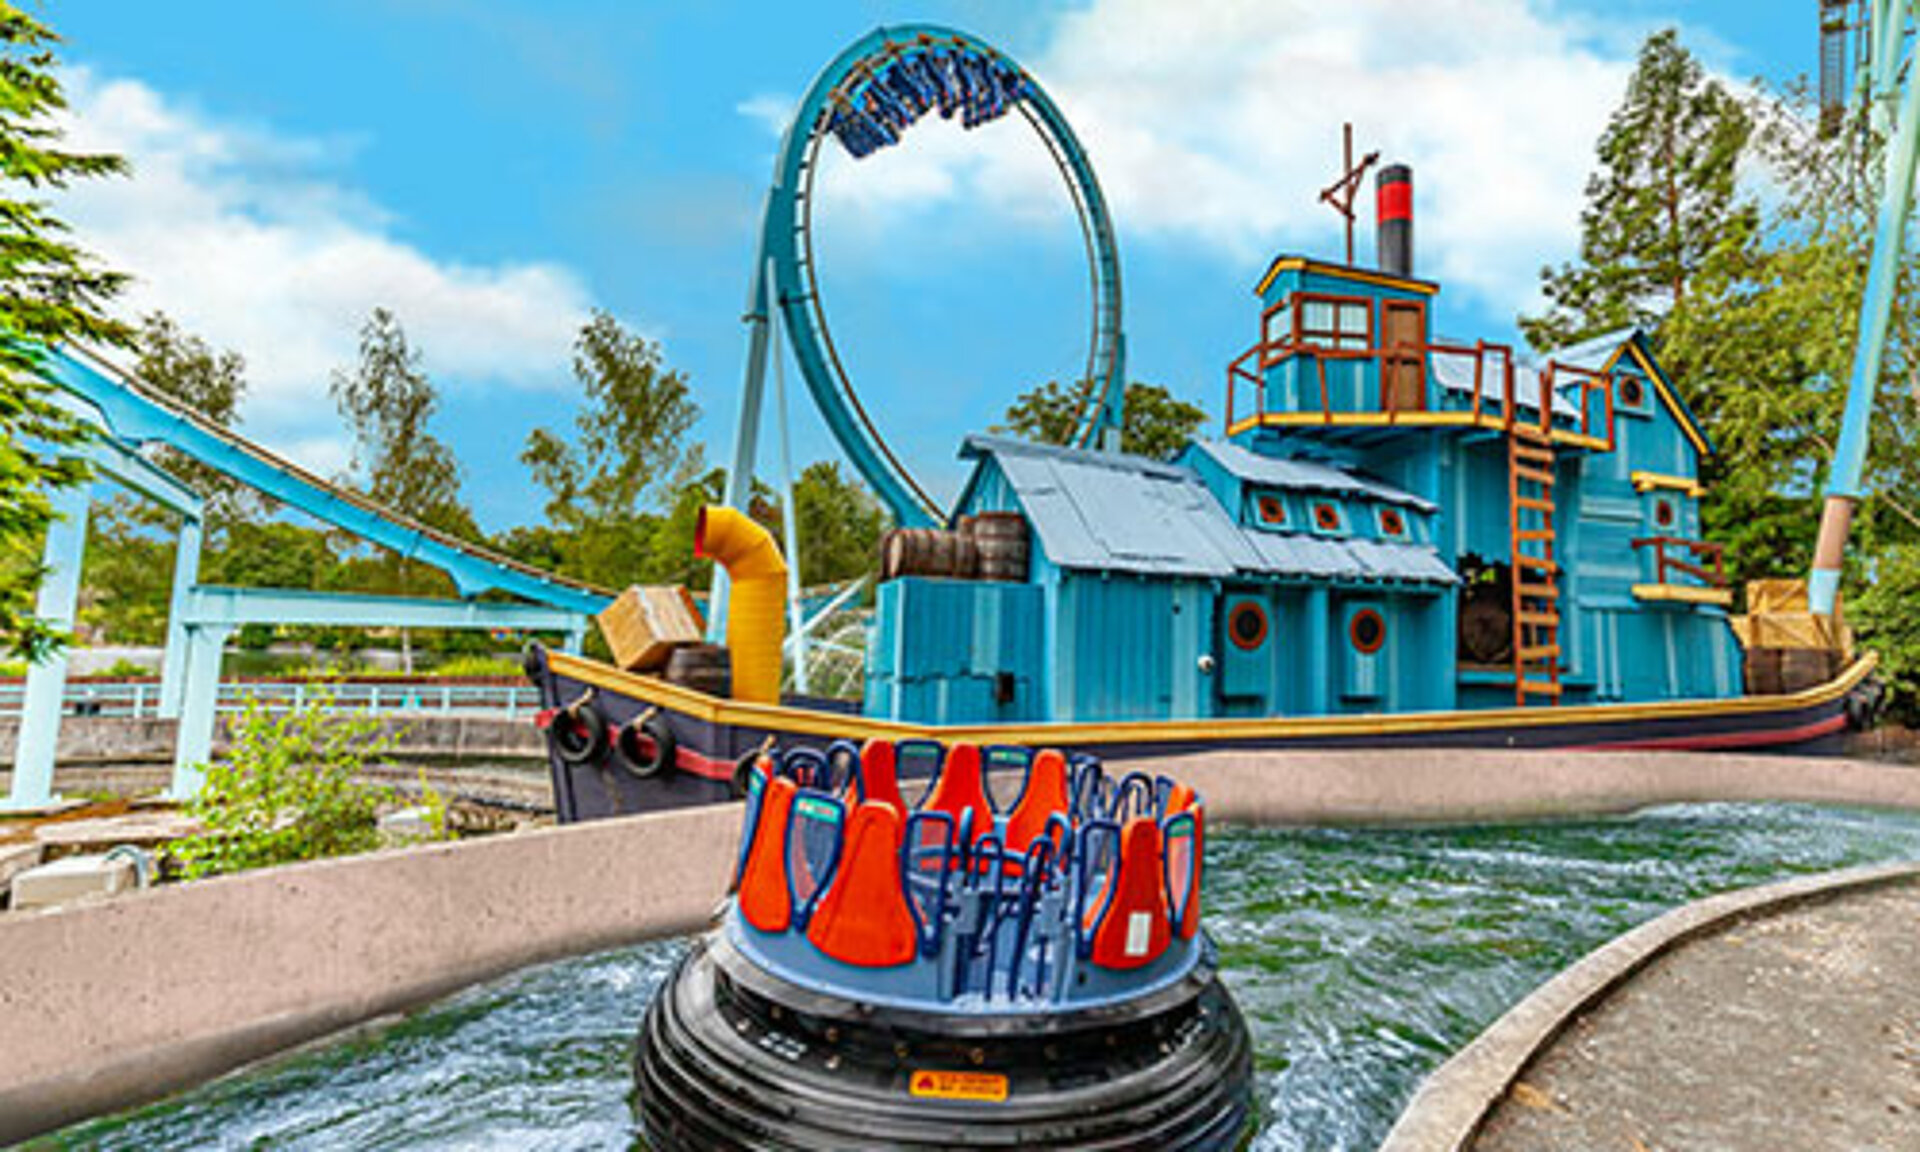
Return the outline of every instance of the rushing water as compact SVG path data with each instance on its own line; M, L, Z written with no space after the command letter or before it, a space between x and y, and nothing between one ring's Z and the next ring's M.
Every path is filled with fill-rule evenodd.
M1210 842L1206 922L1221 947L1226 976L1253 1027L1265 1123L1256 1147L1265 1151L1373 1149L1422 1075L1552 974L1607 939L1672 906L1715 891L1862 862L1920 857L1920 823L1910 818L1799 807L1705 805L1660 809L1622 820L1421 831L1227 830ZM633 1144L630 1059L637 1020L684 945L669 941L540 967L458 995L393 1026L289 1057L139 1111L66 1130L55 1146L112 1149L225 1149L620 1148Z

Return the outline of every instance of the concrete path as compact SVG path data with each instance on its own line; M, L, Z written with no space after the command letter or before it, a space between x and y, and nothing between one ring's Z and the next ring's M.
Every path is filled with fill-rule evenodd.
M1920 878L1899 883L1845 890L1732 918L1660 955L1578 1015L1532 1059L1490 1114L1470 1146L1483 1152L1664 1152L1790 1148L1804 1152L1920 1149Z

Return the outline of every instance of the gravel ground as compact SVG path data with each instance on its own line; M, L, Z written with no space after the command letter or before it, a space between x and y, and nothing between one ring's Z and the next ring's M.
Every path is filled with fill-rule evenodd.
M1791 1149L1797 1152L1907 1152L1920 1147L1920 882L1825 899L1734 923L1659 958L1569 1025L1530 1065L1494 1112L1473 1145L1477 1152L1701 1152Z

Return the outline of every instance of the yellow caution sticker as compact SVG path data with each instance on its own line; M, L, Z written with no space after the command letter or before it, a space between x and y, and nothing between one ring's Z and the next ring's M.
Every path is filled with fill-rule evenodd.
M910 1078L910 1093L915 1097L995 1102L1004 1102L1008 1095L1008 1079L1004 1074L982 1072L930 1070L921 1069L912 1071Z

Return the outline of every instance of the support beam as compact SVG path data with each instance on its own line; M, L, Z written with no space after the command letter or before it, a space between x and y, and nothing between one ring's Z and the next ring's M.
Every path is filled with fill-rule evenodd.
M211 762L222 654L226 641L233 629L223 625L190 625L186 630L188 649L187 672L176 742L172 781L167 794L170 799L184 803L197 795L204 781L206 765Z
M757 263L743 320L748 324L748 349L724 502L745 514L750 505L765 386L766 363L769 349L770 286L773 278L768 261ZM725 642L729 582L724 567L716 564L710 588L707 634L709 641L716 644Z
M245 624L400 626L424 628L503 629L564 633L569 651L577 651L586 628L584 615L561 608L513 602L469 601L316 592L280 589L196 586L187 591L185 608L177 615L187 634L185 676L170 798L185 801L197 793L204 779L204 767L211 759L222 651L231 632Z
M1867 283L1860 305L1858 333L1841 432L1834 453L1809 584L1811 607L1816 614L1832 615L1837 602L1846 539L1862 487L1872 412L1881 373L1911 205L1916 156L1920 149L1920 78L1910 78L1900 102L1897 126L1884 157L1883 186ZM1875 29L1875 76L1896 85L1893 65L1912 7L1910 0L1897 0L1886 7L1893 19Z
M187 671L188 651L187 620L191 593L197 578L203 535L201 521L190 516L182 522L177 538L173 580L162 664L158 716L170 719L179 718Z
M222 626L234 628L248 624L323 625L468 629L504 628L525 631L568 633L585 628L585 616L567 609L523 603L316 592L301 590L200 585L190 589L186 619L189 626Z
M52 786L68 661L64 648L29 668L9 797L0 798L0 811L39 808L53 802ZM74 626L91 499L91 482L84 482L49 493L55 518L47 529L43 555L46 571L38 591L36 616L63 632Z

